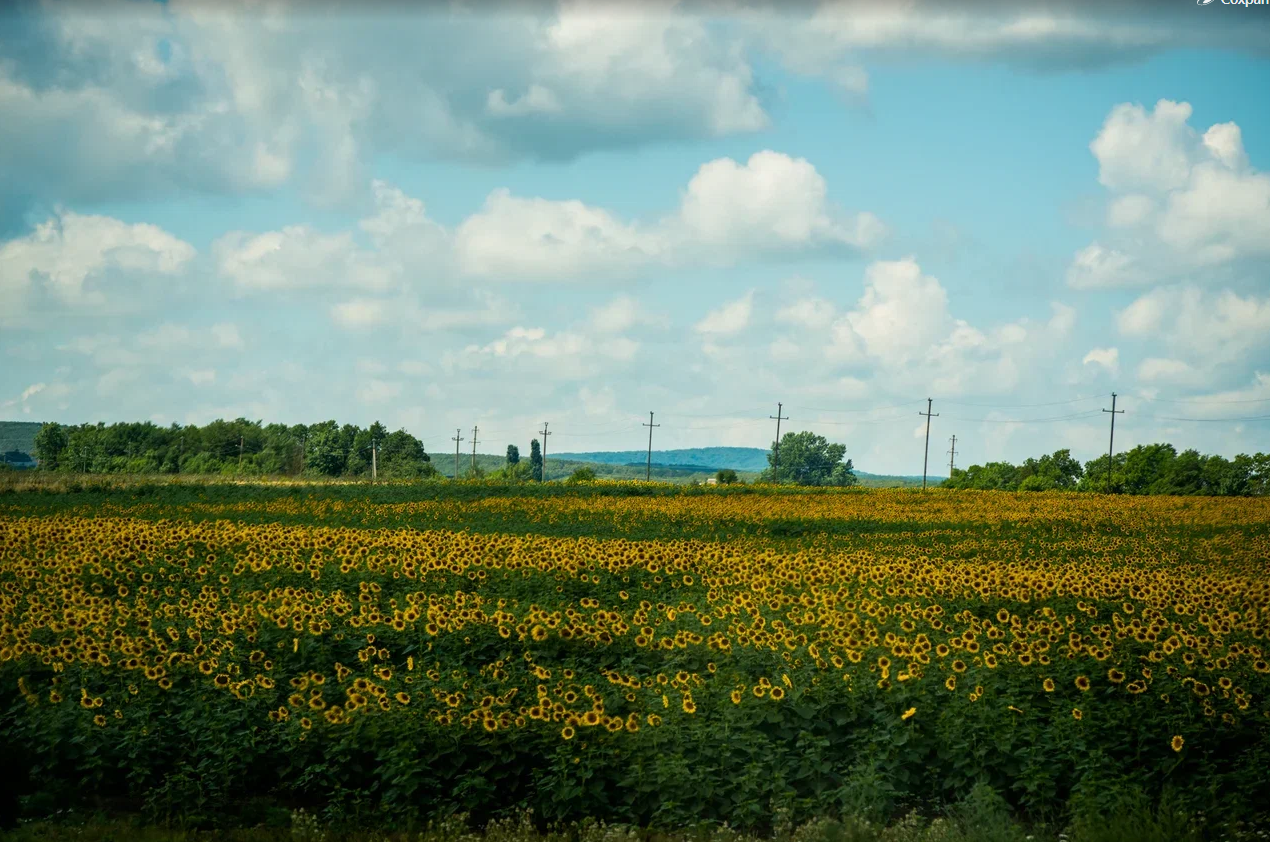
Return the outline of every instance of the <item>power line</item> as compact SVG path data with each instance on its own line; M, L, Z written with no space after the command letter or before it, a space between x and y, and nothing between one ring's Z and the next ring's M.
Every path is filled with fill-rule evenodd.
M1152 398L1140 395L1131 395L1127 397L1157 403L1198 404L1215 404L1219 405L1232 404L1240 404L1265 403L1270 402L1270 398L1254 399L1222 400L1192 399L1174 399Z
M1216 422L1242 422L1249 421L1270 420L1270 415L1257 416L1234 418L1212 418L1208 419L1159 416L1143 416L1150 420L1159 420L1209 423Z
M945 403L957 406L1004 409L1040 407L1062 405L1104 398L1106 394L1095 395L1075 398L1068 400L1049 402L1004 405L960 402L946 399L941 399Z
M1089 416L1098 411L1096 408L1067 415L1044 418L1026 419L963 418L954 416L950 416L948 420L953 420L977 423L1011 423L1015 424L1040 423L1074 419Z

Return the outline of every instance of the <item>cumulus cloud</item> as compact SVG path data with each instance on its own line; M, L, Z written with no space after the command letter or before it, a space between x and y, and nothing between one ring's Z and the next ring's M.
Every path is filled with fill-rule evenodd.
M1107 230L1102 238L1077 252L1068 269L1067 282L1076 289L1139 285L1187 274L1211 274L1215 268L1247 266L1251 260L1263 265L1270 257L1270 175L1252 168L1244 148L1240 126L1230 122L1213 125L1202 134L1190 125L1191 104L1162 99L1150 111L1140 104L1124 103L1113 108L1089 148L1099 163L1099 181L1108 191Z
M1215 293L1190 285L1157 288L1143 295L1117 314L1117 328L1123 335L1139 339L1155 339L1198 364L1211 366L1240 361L1270 344L1270 298L1241 296L1228 289Z
M0 303L8 319L26 310L33 298L46 297L59 306L100 308L121 305L119 298L136 292L119 284L121 274L130 280L169 277L178 274L196 254L193 246L151 224L128 224L114 218L60 210L27 235L0 244Z
M567 2L553 7L509 8L480 16L460 5L413 11L310 8L302 4L208 4L199 0L175 0L164 4L133 3L106 8L57 3L14 14L6 24L12 39L35 45L0 66L0 110L10 117L0 125L0 167L18 176L16 187L30 196L77 201L194 191L241 193L270 188L302 175L320 201L340 201L360 180L366 162L386 152L404 157L499 162L528 157L569 159L591 150L638 145L649 141L714 137L763 129L769 124L744 53L721 40L702 17L668 2L638 7ZM92 155L78 154L80 138L92 138Z
M1094 365L1102 368L1115 377L1119 374L1119 352L1117 348L1099 348L1091 349L1082 360L1082 365Z
M753 309L754 291L749 291L739 299L729 302L710 312L694 325L694 330L707 336L732 336L742 331L749 325Z
M828 202L826 181L807 160L768 150L753 154L744 165L726 157L703 165L687 186L677 222L684 238L695 244L753 251L835 246L858 250L873 246L887 233L884 225L872 213L847 214Z
M352 231L326 233L301 224L261 233L233 231L216 240L212 249L218 272L242 292L280 291L304 287L349 288L382 291L420 282L424 276L430 288L457 287L472 279L494 282L605 282L631 278L655 268L734 264L748 258L830 250L854 255L875 247L887 228L871 213L850 214L829 200L827 183L809 162L769 150L752 155L745 164L724 157L702 165L687 186L678 206L653 224L642 225L580 201L516 196L504 187L489 193L482 207L449 230L428 217L423 203L380 179L370 184L374 210Z

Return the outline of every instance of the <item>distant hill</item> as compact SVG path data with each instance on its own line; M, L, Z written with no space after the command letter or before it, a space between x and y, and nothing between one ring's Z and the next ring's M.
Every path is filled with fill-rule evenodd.
M651 451L654 466L673 466L677 468L689 467L707 471L715 471L726 468L748 472L758 472L767 468L767 451L759 448L733 447L707 447L699 448ZM559 453L556 458L572 461L620 465L645 465L648 457L648 451L617 451L609 452Z
M24 422L0 421L0 454L9 454L8 462L23 462L19 455L33 460L35 436L43 425L39 422Z

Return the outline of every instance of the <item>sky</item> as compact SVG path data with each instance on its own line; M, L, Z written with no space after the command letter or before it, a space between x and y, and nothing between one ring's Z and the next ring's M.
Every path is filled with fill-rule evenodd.
M204 423L219 417L301 424L326 420L406 429L443 454L457 429L483 453L521 446L549 424L548 452L643 449L654 412L653 448L771 445L780 403L782 432L808 429L845 444L857 468L875 473L921 473L929 397L931 474L945 472L953 434L958 466L1068 449L1082 461L1106 452L1112 391L1117 393L1116 450L1157 441L1228 455L1270 451L1270 5L1166 2L644 2L240 2L9 2L0 9L0 420Z

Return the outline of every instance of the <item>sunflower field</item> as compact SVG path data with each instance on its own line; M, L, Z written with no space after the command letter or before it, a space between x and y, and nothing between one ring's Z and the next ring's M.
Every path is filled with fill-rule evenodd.
M0 494L0 748L19 769L22 811L36 817L68 804L92 804L193 820L238 813L260 801L356 821L414 822L460 813L487 820L530 810L545 822L586 818L675 828L706 822L762 829L778 814L800 819L849 814L885 820L916 809L934 812L988 785L1023 816L1045 818L1111 810L1126 799L1175 802L1216 815L1256 819L1270 802L1270 500L889 490L671 489L634 484L528 491L453 485L120 487Z

